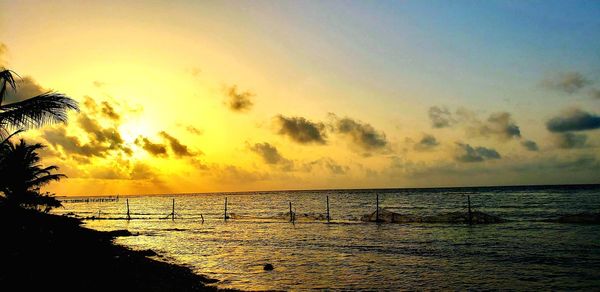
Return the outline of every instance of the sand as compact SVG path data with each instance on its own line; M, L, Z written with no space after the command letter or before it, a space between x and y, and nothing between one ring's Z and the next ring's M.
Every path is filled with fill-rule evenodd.
M0 226L1 230L0 249L2 256L0 264L0 287L14 287L14 291L115 291L224 291L212 286L206 285L218 281L195 274L188 268L148 258L157 255L152 251L135 251L112 243L114 236L129 236L129 231L109 232L101 232L81 227L81 221L73 218L39 213L34 211L0 205Z

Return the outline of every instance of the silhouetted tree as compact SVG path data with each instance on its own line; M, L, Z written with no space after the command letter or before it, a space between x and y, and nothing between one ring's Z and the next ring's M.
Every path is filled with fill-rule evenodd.
M59 167L55 166L43 167L40 163L40 157L36 151L45 147L41 144L28 144L21 138L20 143L15 144L8 140L4 140L0 149L0 190L4 195L1 199L11 205L17 205L23 207L47 211L52 208L61 206L60 202L49 193L40 194L40 188L45 185L53 181L57 181L66 176L62 174L52 174Z
M76 101L62 94L50 91L24 100L15 102L8 104L4 104L5 95L9 88L16 90L17 84L13 75L13 71L2 68L0 68L0 135L2 138L9 136L9 130L36 128L48 124L67 121L67 110L78 110L78 105Z
M11 137L27 129L40 127L47 124L67 121L67 110L78 110L78 105L76 101L60 93L48 92L26 99L7 104L3 104L8 89L17 90L17 83L13 75L18 75L10 70L0 68L0 140L0 189L0 200L12 205L16 205L29 208L41 209L47 211L54 207L61 206L60 202L49 193L41 193L40 188L52 181L57 181L66 176L59 174L51 174L58 168L55 166L43 167L39 164L40 158L36 151L44 147L40 144L28 145L21 139L19 144L15 144L10 141Z

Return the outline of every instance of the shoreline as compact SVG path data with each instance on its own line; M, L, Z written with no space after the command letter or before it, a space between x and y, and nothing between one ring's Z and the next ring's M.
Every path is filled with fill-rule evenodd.
M133 236L126 230L104 232L82 227L82 220L65 216L46 214L34 211L0 205L0 225L3 236L0 242L0 249L4 255L0 265L0 285L4 287L17 287L23 291L36 290L105 291L114 289L136 291L239 291L230 289L221 289L212 285L219 281L193 273L190 268L149 258L157 254L150 250L137 251L113 243L113 239L118 236Z

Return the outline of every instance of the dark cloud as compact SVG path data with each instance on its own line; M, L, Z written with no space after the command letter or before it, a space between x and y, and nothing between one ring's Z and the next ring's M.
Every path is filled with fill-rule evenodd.
M29 98L48 92L49 90L45 89L41 86L32 78L28 76L21 78L17 77L15 81L16 81L16 90L8 89L5 96L5 103L10 103L22 101Z
M136 138L135 143L137 145L141 147L149 153L154 156L160 157L164 157L168 156L167 149L166 145L158 143L154 143L149 140L148 138L140 136L141 137Z
M242 92L238 92L237 86L234 85L226 89L226 93L228 98L227 102L227 106L228 106L230 110L237 112L241 112L249 110L253 105L251 98L255 96L254 94L248 91Z
M500 112L491 114L487 121L482 124L479 128L479 133L483 136L488 136L492 135L503 139L520 138L521 136L520 129L512 119L510 114L506 112Z
M549 120L546 124L548 130L552 132L559 133L573 131L578 131L591 130L600 128L600 116L592 113L585 112L579 109L572 109L567 111L566 111L560 116L555 117Z
M157 176L157 175L154 169L148 165L140 162L137 162L130 171L129 174L129 178L133 180L156 180Z
M433 128L443 128L451 126L454 122L452 115L446 107L442 108L435 106L429 108L428 114L430 119L432 123Z
M119 121L120 119L120 115L115 111L114 107L107 102L106 101L102 101L101 104L101 111L104 116L110 119L115 121Z
M42 133L42 137L51 145L56 148L62 148L63 152L68 155L74 154L81 155L87 157L93 157L91 156L101 157L105 156L109 148L104 145L98 144L86 143L82 143L77 137L68 135L64 127L60 127L56 128L48 128Z
M338 164L337 162L332 159L328 158L325 158L321 160L323 165L327 169L333 174L339 175L346 174L349 169L349 167Z
M350 168L347 166L341 165L334 160L328 157L324 157L317 160L312 161L302 164L302 170L307 172L311 172L314 167L318 166L335 175L339 175L344 174L348 172Z
M465 126L468 134L473 136L492 137L502 140L509 140L513 138L517 139L521 138L521 133L519 127L512 118L510 113L504 112L492 113L487 119L483 121L478 118L476 113L465 108L458 108L454 116L448 109L435 106L429 109L429 116L432 122L433 128L440 128L449 127L458 124Z
M538 151L539 149L537 143L531 140L525 140L521 142L521 145L525 148L530 151Z
M563 133L555 135L555 143L557 147L564 149L583 148L586 146L587 138L586 134L577 134L569 132L565 132L567 133Z
M485 160L497 159L501 158L500 154L495 150L490 148L482 147L478 146L474 148L467 144L460 143L456 142L459 149L459 153L456 157L456 160L462 162L481 162Z
M575 93L584 87L591 83L588 79L584 77L581 73L577 72L566 72L546 79L541 83L547 88L571 94Z
M345 135L350 138L350 140L362 150L367 151L381 150L385 149L388 143L385 133L377 131L369 124L346 117L344 118L339 118L331 113L331 115L334 119L334 123L333 127L335 132Z
M277 165L281 166L283 170L289 171L293 169L293 162L283 157L279 152L276 147L266 142L264 143L257 143L249 147L249 149L259 155L263 160L267 164L273 165Z
M170 147L172 151L177 157L188 156L192 156L196 155L196 154L189 150L188 146L182 144L179 140L168 134L164 131L162 131L158 134L162 137L168 142Z
M268 164L276 164L286 159L280 155L280 154L275 146L273 146L266 142L264 143L257 143L250 147L249 147L252 151L256 153L263 158L264 162Z
M430 150L438 146L440 144L434 136L429 134L428 134L423 135L423 136L419 142L414 145L414 149L419 151L423 151Z
M186 125L186 130L190 133L197 135L201 135L203 134L202 130L199 129L193 126L189 125L187 127Z
M326 143L325 125L322 123L314 123L302 117L285 117L279 114L275 119L278 129L279 127L278 134L287 136L294 141L301 144L307 144L311 143L322 144Z
M78 122L82 129L86 131L93 144L105 144L109 145L107 149L116 149L123 145L124 142L117 128L112 127L104 128L95 120L86 115L79 115Z
M60 147L65 155L79 155L87 157L107 157L110 152L118 153L128 155L132 155L132 150L125 143L118 130L119 124L118 125L119 118L115 118L116 113L111 105L107 102L103 102L99 105L89 96L84 97L82 112L77 117L76 121L80 129L84 131L85 137L83 141L77 136L68 135L65 130L65 126L58 126L53 128L45 129L42 135L48 142L55 147ZM109 126L102 126L97 118L101 116L109 117ZM76 159L82 159L81 157Z
M97 113L97 105L95 101L89 96L85 95L84 98L83 103L85 110L86 111L93 114Z

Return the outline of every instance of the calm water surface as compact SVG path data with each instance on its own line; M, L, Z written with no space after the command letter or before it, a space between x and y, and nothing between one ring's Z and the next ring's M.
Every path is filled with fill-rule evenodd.
M412 289L511 289L600 290L600 225L563 224L543 222L561 215L583 212L600 212L600 186L573 187L534 187L343 191L317 191L147 196L129 197L132 221L125 220L126 206L124 197L115 202L91 203L67 203L55 213L74 213L83 217L98 216L115 220L87 220L85 226L100 230L128 229L141 235L117 238L116 242L137 249L152 249L165 256L167 260L186 265L198 273L221 280L220 287L254 290L371 289L383 290ZM386 224L364 223L359 220L360 216L375 211L375 194L379 194L380 206L404 214L436 214L466 210L466 196L470 195L474 209L512 220L506 223L474 226L451 224ZM329 196L332 220L331 225L324 222L326 196ZM289 201L296 210L298 221L294 224L289 223ZM223 208L225 196L232 219L223 222ZM172 198L176 201L174 221L162 219L171 213ZM275 271L266 272L261 268L266 262L275 265ZM200 213L206 220L202 224Z

